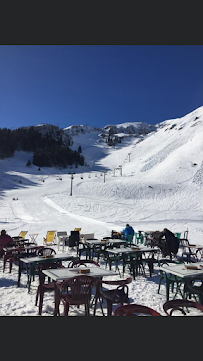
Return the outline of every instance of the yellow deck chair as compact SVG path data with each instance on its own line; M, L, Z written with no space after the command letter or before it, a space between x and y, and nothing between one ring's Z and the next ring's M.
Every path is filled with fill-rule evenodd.
M29 231L21 231L18 237L23 238L24 239L26 235L28 232Z
M47 231L47 235L46 238L43 238L44 244L49 245L54 245L54 244L56 245L55 239L56 233L58 231L54 230L56 231Z
M79 235L81 231L81 228L75 228L74 231L79 231Z

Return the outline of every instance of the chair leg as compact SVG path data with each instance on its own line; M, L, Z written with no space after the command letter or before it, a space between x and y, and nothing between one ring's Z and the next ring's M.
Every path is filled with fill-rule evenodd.
M107 316L111 316L112 314L112 304L111 300L107 300Z
M39 285L38 287L36 297L35 306L37 306L39 294Z
M39 295L40 296L39 303L39 315L41 315L42 311L43 302L44 292L41 288L40 290Z

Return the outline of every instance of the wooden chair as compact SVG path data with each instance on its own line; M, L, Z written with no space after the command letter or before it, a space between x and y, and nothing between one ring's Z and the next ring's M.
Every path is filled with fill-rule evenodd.
M70 305L77 305L75 306L85 305L85 315L89 317L89 313L91 294L91 290L97 279L93 277L86 275L77 275L61 283L63 284L57 284L55 296L56 295L55 301L56 303L55 313L60 315L59 310L59 305L61 300L64 307L64 311L63 315L66 316L68 315Z
M45 245L56 245L55 241L56 233L57 231L55 230L53 231L47 231L47 233L46 238L43 238L43 241Z
M126 305L118 307L115 311L114 314L114 316L138 316L140 313L140 316L144 315L157 316L161 316L161 314L149 307L143 305L133 304L129 304L131 305Z
M187 314L184 309L185 308L190 308L197 309L203 312L203 305L199 304L199 303L183 299L174 299L176 300L171 300L164 303L163 308L167 316L172 316L172 313L175 311L180 311L183 315L187 315ZM170 309L170 313L169 311Z

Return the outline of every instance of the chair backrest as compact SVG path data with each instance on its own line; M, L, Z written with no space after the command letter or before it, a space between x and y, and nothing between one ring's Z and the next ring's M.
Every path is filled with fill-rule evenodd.
M63 282L62 281L61 288L62 292L66 290L71 290L71 302L76 304L85 303L90 299L91 295L91 287L96 284L94 283L98 280L96 278L91 276L86 275L82 275L80 276L76 276L69 279Z
M183 299L177 299L173 300L170 300L164 303L163 308L168 317L173 315L171 314L175 311L179 311L183 314L186 315L186 312L184 311L184 307L189 308L194 308L199 310L203 312L203 305L200 304L195 302Z
M185 282L185 289L192 294L197 294L199 297L200 302L203 306L203 276L199 275L200 276L195 276L191 278L188 278Z
M175 236L180 239L181 237L181 232L178 232L174 233Z
M56 252L54 249L53 249L49 247L44 247L40 249L39 249L37 253L38 256L50 256L57 253Z
M28 232L29 231L21 231L19 235L19 237L24 238L25 238L25 237Z
M57 237L62 236L67 236L67 231L61 231L57 232Z
M75 228L74 231L79 231L79 235L80 233L82 228Z
M52 243L56 234L56 231L47 231L46 242L47 243Z
M53 262L49 261L51 262L39 263L37 269L38 267L39 277L39 282L40 284L44 283L46 277L45 274L42 273L43 270L51 269L64 268L64 266L59 262Z
M149 307L141 305L135 304L129 304L131 305L126 305L118 307L115 311L114 314L116 316L138 316L140 313L140 316L144 315L157 316L161 316L161 314Z
M75 268L81 266L79 265L84 265L86 267L90 264L96 265L96 266L100 267L99 263L95 262L97 261L91 260L78 260L80 259L72 261L71 261L68 266L68 268Z
M94 233L89 233L91 234L84 234L83 236L85 242L87 239L94 239Z

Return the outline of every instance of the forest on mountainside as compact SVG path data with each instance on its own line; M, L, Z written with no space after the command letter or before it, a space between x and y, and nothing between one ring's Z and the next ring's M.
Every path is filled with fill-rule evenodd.
M6 158L13 157L16 151L33 152L33 158L32 163L35 165L40 167L45 166L49 167L56 166L65 168L69 165L75 164L75 166L84 165L84 157L79 153L81 152L73 151L70 147L71 141L68 137L65 145L62 140L62 135L58 131L58 135L49 133L43 134L33 126L24 128L24 127L13 130L5 128L0 129L0 159L4 159Z

